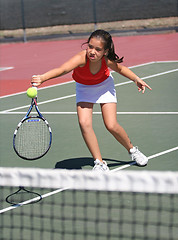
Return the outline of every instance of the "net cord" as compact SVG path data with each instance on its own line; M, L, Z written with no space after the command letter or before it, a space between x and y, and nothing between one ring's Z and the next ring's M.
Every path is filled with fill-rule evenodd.
M158 193L177 194L178 192L178 172L172 172L168 171L164 172L152 171L121 171L118 173L109 172L109 173L100 172L100 173L93 171L85 170L79 171L81 170L48 169L28 168L6 168L0 167L0 186L21 186L23 182L23 187L36 187L58 189L68 188L72 189L81 190L111 191L132 192Z

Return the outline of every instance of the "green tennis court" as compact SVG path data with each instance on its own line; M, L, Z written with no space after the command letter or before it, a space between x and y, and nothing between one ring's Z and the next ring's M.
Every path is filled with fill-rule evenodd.
M131 67L133 71L141 77L152 87L152 91L147 90L145 94L139 93L135 85L127 79L115 73L114 73L118 102L118 121L125 129L134 145L138 145L141 150L150 158L149 164L143 169L148 170L170 170L174 171L178 170L177 160L178 158L178 119L177 121L178 109L177 105L178 99L177 88L178 62L153 62L145 64ZM39 160L28 162L17 157L12 147L12 142L13 132L17 124L25 114L30 104L30 99L26 96L26 92L1 98L1 129L1 143L0 147L1 157L1 161L0 165L4 167L29 167L52 168L83 169L92 169L93 161L81 136L76 113L75 96L75 82L69 82L46 88L43 88L38 91L38 103L40 110L47 119L51 126L53 134L53 140L51 149L46 156ZM107 131L104 126L100 112L100 105L94 107L93 121L94 129L98 138L99 143L103 158L107 160L110 169L124 167L130 170L144 170L134 165L129 166L130 160L127 151L120 145L115 140Z
M139 170L178 171L178 166L177 162L178 156L178 109L177 105L178 99L177 90L178 62L153 62L137 66L131 67L134 72L144 79L152 87L152 91L147 90L145 94L138 93L136 86L130 81L115 73L114 73L118 102L118 121L125 129L132 141L134 145L138 145L141 150L149 157L149 164L145 167L138 167L130 161L128 154L124 148L116 142L114 138L107 132L102 121L99 104L94 107L93 124L99 143L103 157L108 163L108 165L113 172L124 169L129 170ZM1 118L0 126L1 142L0 146L1 158L0 167L12 167L62 169L92 169L93 164L93 160L83 140L78 126L75 102L75 82L68 82L66 83L39 89L38 94L38 103L40 110L47 119L52 128L53 136L52 147L45 157L35 161L25 161L16 156L12 146L13 131L18 123L25 114L30 104L30 100L25 93L19 93L1 98ZM71 239L72 231L76 232L76 238L79 230L83 235L83 229L88 228L90 233L90 239L97 239L91 233L97 228L92 217L97 215L97 211L91 206L84 211L85 205L83 192L75 193L74 197L78 204L74 210L72 206L72 196L70 192L64 191L52 197L56 202L65 202L66 206L59 209L58 204L53 208L53 214L59 212L63 215L66 211L67 216L59 227L55 215L52 221L56 229L59 228L53 239L58 239L59 232L63 232L65 227L68 226L68 233L65 239ZM118 229L117 217L122 209L124 201L126 209L124 213L125 220L129 222L133 209L129 211L130 196L126 194L118 197L114 194L109 200L109 206L111 202L115 206L113 210L101 210L100 215L104 220L99 219L99 225L97 225L98 239L108 239L103 236L109 236L107 230L106 220L105 216L109 214L114 216L115 221L110 230L113 235L113 239L124 236L128 230L127 223L122 228L122 233ZM25 215L30 215L33 207L33 211L40 215L41 207L40 202L22 207ZM44 232L40 239L50 239L48 231L49 221L46 221L42 227ZM148 197L139 195L134 197L138 206L142 206ZM137 223L144 222L144 210L140 209L138 216L134 215ZM41 202L49 201L49 205L45 209L45 213L41 217L50 215L51 196ZM26 236L32 236L31 230L28 230L28 218L23 217L25 222L26 230ZM144 232L144 227L137 226L135 230L135 234L139 233L141 237ZM86 196L92 205L96 198L92 193ZM103 205L107 205L108 197L103 193L102 197L96 197L103 200ZM159 208L158 201L155 196L149 196L150 200ZM39 217L33 219L33 224L32 228L38 228ZM170 214L164 211L164 222L170 219ZM146 230L154 234L158 230L153 226ZM163 207L167 206L169 200L165 197L162 201ZM84 223L86 212L91 223ZM9 221L11 216L9 211L5 219L5 223ZM80 220L75 222L74 211ZM167 229L162 232L161 236L165 238ZM35 239L39 238L40 234L38 230L35 236ZM10 206L4 201L3 208ZM151 220L154 213L154 209L151 209L151 216ZM16 223L21 222L20 217L17 217ZM14 210L18 215L21 208ZM11 192L6 191L4 197ZM118 206L118 198L122 205ZM103 232L100 237L99 232ZM173 234L177 235L176 230ZM68 219L72 216L72 220Z

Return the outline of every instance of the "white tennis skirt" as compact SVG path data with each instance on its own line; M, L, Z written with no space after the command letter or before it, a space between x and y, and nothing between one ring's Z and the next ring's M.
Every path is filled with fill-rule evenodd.
M114 85L114 80L111 74L106 80L98 84L94 85L87 85L81 84L76 82L76 103L82 102L97 103L117 103L116 92Z

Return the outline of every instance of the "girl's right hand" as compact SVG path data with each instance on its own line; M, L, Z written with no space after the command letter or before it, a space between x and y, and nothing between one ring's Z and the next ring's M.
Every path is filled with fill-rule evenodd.
M42 80L42 75L33 75L31 80L31 84L37 87L41 85L43 81Z

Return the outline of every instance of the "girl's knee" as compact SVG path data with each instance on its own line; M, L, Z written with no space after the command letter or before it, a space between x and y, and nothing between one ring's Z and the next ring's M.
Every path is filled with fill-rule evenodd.
M106 128L109 132L114 133L114 132L118 132L118 130L120 126L117 122L107 122L109 123L105 123Z
M106 126L106 128L109 132L113 132L115 130L116 126L116 124L114 123L108 123L104 125Z
M79 124L81 129L84 130L91 129L92 128L92 124L90 120L85 118L81 118L83 119L79 119Z

